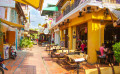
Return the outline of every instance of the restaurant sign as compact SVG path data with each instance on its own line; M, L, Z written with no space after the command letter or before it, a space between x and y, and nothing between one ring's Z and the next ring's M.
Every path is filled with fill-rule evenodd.
M10 7L15 8L15 1L11 0L0 0L0 6L3 7Z

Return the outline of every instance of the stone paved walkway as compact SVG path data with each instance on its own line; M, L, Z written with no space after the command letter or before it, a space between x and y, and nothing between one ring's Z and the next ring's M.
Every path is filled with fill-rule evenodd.
M15 60L11 59L5 61L4 63L8 69L8 71L5 71L5 74L78 74L74 71L75 70L68 67L70 66L64 65L66 66L61 66L60 64L62 60L61 61L60 60L58 64L57 60L59 59L52 59L48 54L49 52L44 50L47 48L43 47L40 47L36 45L34 46L33 46L32 50L29 50L17 51L18 56L17 56ZM80 74L84 74L84 69L94 68L95 68L95 65L91 65L87 64L83 67L85 68L83 69L80 69ZM106 65L102 65L100 66L104 66Z
M45 49L45 47L40 47L36 45L32 48L31 52L30 50L20 51L17 52L18 55L15 60L11 59L7 60L4 62L6 66L8 69L8 71L5 71L5 74L69 74L69 70L68 72L67 70L63 68L52 59L50 57L46 51L44 51Z

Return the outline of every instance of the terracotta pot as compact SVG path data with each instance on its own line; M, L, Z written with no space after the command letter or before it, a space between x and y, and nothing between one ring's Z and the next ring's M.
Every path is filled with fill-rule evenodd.
M120 67L120 62L119 65Z

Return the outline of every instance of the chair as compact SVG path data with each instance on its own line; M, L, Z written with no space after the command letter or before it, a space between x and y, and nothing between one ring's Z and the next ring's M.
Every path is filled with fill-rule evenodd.
M102 63L102 59L105 63L105 59L107 58L104 57L98 56L102 54L101 53L100 51L96 51L97 55L97 63Z

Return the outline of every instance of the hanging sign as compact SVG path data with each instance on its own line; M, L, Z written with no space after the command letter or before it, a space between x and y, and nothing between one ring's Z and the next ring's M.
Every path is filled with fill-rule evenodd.
M0 0L0 6L3 7L10 7L15 8L15 1L11 0Z

